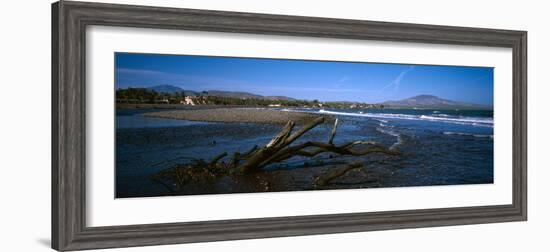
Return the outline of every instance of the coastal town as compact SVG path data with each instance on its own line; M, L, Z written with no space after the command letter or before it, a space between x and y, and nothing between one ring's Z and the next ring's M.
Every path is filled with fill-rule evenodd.
M259 107L273 107L271 108L286 107L319 108L346 108L355 109L384 108L384 104L373 104L357 102L343 101L300 100L288 97L276 96L263 96L246 93L218 91L187 92L185 91L159 92L149 88L127 88L116 90L116 104L165 104L189 106L207 105L228 106Z

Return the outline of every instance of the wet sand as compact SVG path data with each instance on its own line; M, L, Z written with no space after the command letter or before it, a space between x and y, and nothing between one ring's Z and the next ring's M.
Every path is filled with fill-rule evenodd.
M144 113L143 116L185 120L194 121L217 122L237 122L256 123L279 124L284 124L291 121L301 124L311 121L320 116L326 117L327 121L331 121L332 117L331 116L302 112L283 111L257 108L217 108L213 109L178 110Z

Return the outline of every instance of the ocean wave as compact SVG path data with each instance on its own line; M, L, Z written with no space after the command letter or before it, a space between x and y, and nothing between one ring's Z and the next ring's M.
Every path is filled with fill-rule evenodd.
M477 126L486 127L493 127L493 118L473 117L443 117L424 115L414 115L400 114L378 113L365 113L361 114L355 113L332 111L320 109L317 113L326 114L350 116L366 117L380 119L393 119L416 120L429 121L449 123Z
M446 118L430 116L425 115L421 115L420 118L422 119L429 120L442 121L461 122L468 123L489 124L493 125L493 119L491 118L469 117L462 117L454 118L444 117Z
M443 134L448 135L452 135L469 136L481 138L493 138L493 135L474 134L471 133L455 132L443 132Z

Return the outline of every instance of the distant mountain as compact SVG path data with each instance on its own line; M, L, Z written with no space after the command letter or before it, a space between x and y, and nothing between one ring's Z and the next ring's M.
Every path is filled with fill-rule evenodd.
M240 98L254 98L261 99L264 97L263 96L250 93L246 92L236 92L230 91L210 90L206 91L206 92L208 95L221 97Z
M159 93L172 93L185 91L181 88L176 86L170 85L156 85L158 86L147 87L147 89L152 90Z
M195 95L205 94L213 96L224 97L236 98L245 99L243 98L250 99L263 99L276 101L279 100L297 100L291 97L281 96L264 96L246 92L220 91L222 90L211 90L200 92L190 90L186 90L176 86L170 85L158 85L156 86L149 87L146 89L152 90L159 93L168 93L183 92L187 95L197 96Z
M436 96L430 95L419 95L410 98L401 100L393 101L387 101L382 103L383 105L391 107L395 107L412 108L412 107L419 108L428 108L451 109L455 109L459 108L464 109L491 109L491 106L478 104L455 101L443 99Z
M242 99L246 98L247 99L263 99L276 101L279 100L297 100L295 99L290 97L282 96L264 96L246 92L221 91L219 90L210 90L206 91L209 95L221 97L239 98Z

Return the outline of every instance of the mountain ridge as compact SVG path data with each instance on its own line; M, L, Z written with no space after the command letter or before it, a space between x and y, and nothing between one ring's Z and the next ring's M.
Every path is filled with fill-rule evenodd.
M232 91L212 90L208 90L199 92L192 90L188 90L172 85L158 85L154 86L148 87L146 89L152 90L156 92L163 93L167 93L184 92L188 95L196 96L200 94L205 94L222 97L236 98L245 99L263 99L276 101L279 100L295 100L297 99L285 96L264 96L247 92Z
M400 100L394 100L386 101L380 104L391 107L418 108L441 108L454 109L458 108L481 109L492 109L492 106L480 104L463 102L445 99L438 97L434 95L423 94Z

